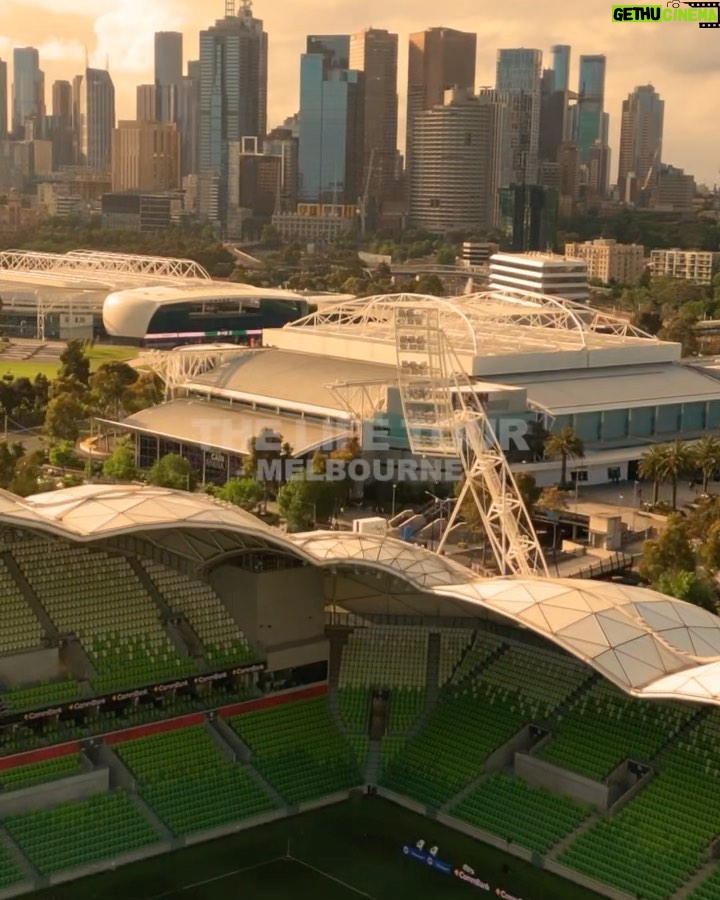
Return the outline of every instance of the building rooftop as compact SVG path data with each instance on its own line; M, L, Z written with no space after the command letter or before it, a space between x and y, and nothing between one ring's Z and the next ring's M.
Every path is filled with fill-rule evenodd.
M127 534L184 557L200 568L249 547L275 549L319 568L375 576L379 590L385 578L403 582L412 589L413 615L476 615L480 611L534 632L578 658L631 695L644 698L661 698L720 705L720 618L702 609L644 588L561 578L481 578L457 563L416 546L391 538L343 532L318 532L290 535L276 531L240 508L218 503L203 495L135 485L88 485L22 499L0 491L0 526L24 529L84 543L102 540L106 547ZM407 612L401 592L387 591L388 611Z

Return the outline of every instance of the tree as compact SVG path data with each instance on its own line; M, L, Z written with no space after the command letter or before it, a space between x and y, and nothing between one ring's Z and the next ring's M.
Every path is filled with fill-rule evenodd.
M700 575L695 571L681 570L677 571L669 571L660 576L654 588L661 593L703 608L712 613L717 612L717 594L708 580Z
M327 519L334 510L336 495L333 484L326 481L308 481L303 475L291 479L280 487L277 497L279 511L287 523L288 531L295 532L309 529L319 520Z
M61 368L60 369L60 378L72 377L78 380L82 384L86 386L88 385L90 373L90 362L85 352L85 345L83 341L79 340L70 340L60 357Z
M0 488L4 489L8 489L13 479L18 462L22 459L25 454L25 449L21 444L17 443L10 445L5 441L0 441Z
M64 471L66 468L70 467L76 459L75 450L75 445L70 441L65 440L51 447L48 454L49 461L51 465Z
M702 473L702 493L707 495L708 489L709 481L713 474L720 466L720 439L712 435L707 435L696 442L692 447L692 453L694 464Z
M12 480L9 486L10 492L22 497L29 496L38 492L41 467L44 461L43 451L35 451L35 452L18 460Z
M128 482L133 480L137 474L135 462L135 456L133 450L125 443L118 443L103 464L103 474L107 477L123 482Z
M662 471L665 479L669 479L671 483L671 505L674 510L677 504L677 484L680 477L693 471L693 451L689 445L676 441L664 446L662 450Z
M530 473L520 472L515 477L515 481L528 514L531 515L536 504L543 493L542 489L538 486L534 477Z
M130 388L138 379L138 371L126 363L122 362L108 362L100 367L92 376L89 381L93 399L99 412L104 415L111 413L116 419L120 417L124 399L128 393Z
M545 511L558 513L567 510L567 501L564 493L558 486L551 486L542 490L537 501L537 506Z
M71 394L55 396L48 405L44 425L45 432L52 441L68 441L74 444L78 440L80 423L85 417L85 408L78 398Z
M681 309L666 320L657 335L663 340L682 344L682 357L699 355L699 342L695 330L699 317L692 309Z
M576 434L572 427L568 426L563 428L558 432L550 435L545 443L544 454L546 459L555 459L560 458L561 462L560 487L566 486L567 481L567 463L569 459L584 458L584 446L582 441Z
M662 445L657 445L652 447L644 453L639 462L638 469L638 473L641 478L652 481L653 485L653 506L658 503L660 485L664 479L665 475L665 464L664 451Z
M639 571L642 577L651 584L657 584L664 574L676 572L695 572L696 566L695 556L690 543L688 528L684 519L678 515L671 515L668 519L666 529L657 539L647 541L644 546L639 567Z
M262 484L254 479L246 478L236 478L227 482L217 493L218 498L247 510L253 510L264 499L265 490Z
M194 487L194 475L191 465L187 459L177 454L167 454L159 459L152 467L147 476L148 483L156 486L189 491Z

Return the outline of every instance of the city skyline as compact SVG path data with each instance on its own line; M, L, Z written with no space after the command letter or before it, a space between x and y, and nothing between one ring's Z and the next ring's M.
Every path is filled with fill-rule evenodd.
M605 108L610 116L611 167L616 172L622 102L638 85L652 83L667 103L663 158L695 174L698 180L713 184L719 181L714 151L719 101L713 87L720 84L715 33L702 32L692 22L670 27L655 23L618 30L604 7L594 4L575 20L563 15L556 1L544 3L542 15L526 0L508 0L498 12L483 10L482 17L467 0L462 0L439 23L434 9L398 4L391 10L371 3L359 11L324 9L322 3L289 10L256 1L254 14L263 20L269 36L269 129L298 110L300 59L308 33L353 33L368 27L382 28L399 33L398 90L400 106L398 143L404 149L408 35L437 25L478 33L476 87L493 85L497 50L508 46L543 50L543 67L551 66L551 45L560 43L572 45L570 89L577 83L579 55L605 54L607 58ZM103 66L107 57L116 88L118 118L134 118L136 85L153 81L153 51L155 31L183 31L185 62L198 56L199 32L223 16L223 0L216 0L200 8L186 0L68 0L60 10L52 0L9 0L0 38L0 58L10 61L8 81L12 83L12 48L32 45L40 50L40 66L46 77L46 104L53 80L70 79L84 68L86 46L91 65Z

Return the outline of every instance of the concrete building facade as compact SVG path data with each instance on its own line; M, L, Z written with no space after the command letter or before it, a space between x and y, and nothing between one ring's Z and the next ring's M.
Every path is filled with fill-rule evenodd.
M163 192L179 189L180 184L180 168L179 137L176 126L172 123L127 121L121 121L113 132L112 149L112 192L132 191Z
M414 226L439 234L458 228L493 229L499 226L499 190L508 184L507 168L509 140L508 111L493 91L476 97L471 91L457 89L447 92L444 104L421 113L415 120L413 137L414 159L409 181L409 218Z
M526 253L496 253L490 259L490 286L492 290L514 290L542 294L549 297L555 297L576 301L582 301L588 297L587 264L581 260L572 260L555 254L536 252Z
M598 239L591 241L565 244L565 258L585 261L588 278L595 278L606 284L612 282L627 284L639 279L644 273L646 266L643 246L635 244L623 244L611 239Z
M668 277L695 282L699 284L711 284L714 264L717 254L709 251L670 249L671 250L652 250L650 258L650 269L652 277Z

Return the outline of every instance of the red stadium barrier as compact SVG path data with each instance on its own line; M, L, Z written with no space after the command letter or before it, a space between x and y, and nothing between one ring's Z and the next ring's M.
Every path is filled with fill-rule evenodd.
M40 762L62 757L68 755L78 753L81 746L79 741L71 742L20 753L5 757L0 758L0 771L11 769L16 767Z

